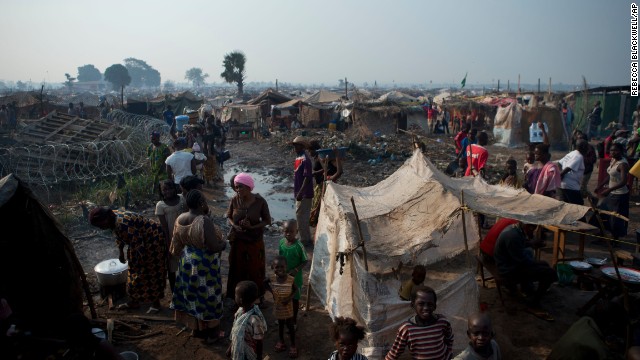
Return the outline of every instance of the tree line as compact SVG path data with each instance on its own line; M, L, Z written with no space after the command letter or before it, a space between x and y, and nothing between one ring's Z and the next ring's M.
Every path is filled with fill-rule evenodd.
M114 90L118 90L122 91L126 86L137 87L159 87L161 84L161 76L160 72L142 60L131 57L124 59L124 64L114 64L108 67L103 74L92 64L87 64L77 68L78 72L77 77L73 77L68 73L65 74L66 79L65 86L72 88L75 82L99 81L103 79L111 84ZM243 52L236 50L224 55L223 64L224 71L220 75L225 82L236 84L238 90L238 94L242 96L246 77L246 73L245 69L246 61L246 56ZM185 72L185 79L192 83L194 87L202 86L209 75L203 72L201 68L193 67Z

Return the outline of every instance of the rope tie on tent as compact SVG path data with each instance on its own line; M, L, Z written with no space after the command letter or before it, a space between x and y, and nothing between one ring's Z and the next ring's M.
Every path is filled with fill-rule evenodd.
M343 268L348 260L348 258L352 256L352 255L355 251L356 250L361 247L364 247L364 243L362 240L355 248L351 248L341 252L337 252L336 255L336 259L335 261L340 263L339 274L342 275L344 270Z

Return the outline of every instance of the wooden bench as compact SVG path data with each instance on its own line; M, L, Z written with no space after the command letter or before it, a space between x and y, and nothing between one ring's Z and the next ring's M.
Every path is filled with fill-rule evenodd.
M504 307L504 300L502 294L501 287L504 283L504 279L499 275L495 261L492 257L480 253L476 255L477 265L477 271L480 275L482 283L482 286L486 288L485 282L492 279L495 281L500 300ZM490 276L486 276L484 271L485 267L489 272Z

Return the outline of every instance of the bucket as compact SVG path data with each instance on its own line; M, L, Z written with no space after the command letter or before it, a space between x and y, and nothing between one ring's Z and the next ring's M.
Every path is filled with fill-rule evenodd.
M573 270L569 264L560 263L556 265L556 268L558 277L558 281L560 285L569 285L572 283L575 276Z
M121 357L125 360L138 360L138 354L135 352L130 351L120 352Z
M640 160L638 160L631 168L628 173L640 179Z
M189 120L189 116L185 115L181 115L175 117L177 131L178 131L182 132L183 130L184 125L188 124Z

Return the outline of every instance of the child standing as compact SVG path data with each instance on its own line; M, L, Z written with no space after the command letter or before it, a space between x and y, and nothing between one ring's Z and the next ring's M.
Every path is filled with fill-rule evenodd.
M422 265L416 265L413 270L412 274L412 278L402 283L398 293L401 299L406 301L410 301L412 292L415 286L422 285L426 277L426 267Z
M517 163L515 159L510 158L506 161L505 166L505 174L501 178L499 183L500 185L513 187L517 189L522 187L522 181L517 174Z
M284 238L279 241L279 255L283 256L287 262L287 272L294 277L294 282L297 288L297 290L293 298L293 317L294 327L297 323L297 317L303 282L302 271L308 260L306 252L301 242L296 238L298 229L297 228L297 220L291 219L284 222Z
M196 162L196 174L193 175L195 175L199 178L204 180L204 174L203 170L204 168L204 164L207 160L207 156L203 153L201 152L201 148L199 144L198 143L194 143L192 147L192 151Z
M499 347L493 338L495 336L490 318L485 314L473 314L468 320L468 327L467 334L470 341L468 346L463 352L456 356L454 360L500 360L502 359Z
M258 360L262 359L263 349L263 342L264 336L267 330L267 325L263 315L258 306L254 304L259 297L257 285L251 281L240 281L235 288L235 300L239 308L234 317L233 326L231 332L231 343L226 353L227 357L236 360Z
M365 332L363 327L357 325L356 321L347 317L337 317L334 322L330 326L330 336L335 340L336 350L330 356L329 360L367 360L367 357L361 354L357 353L358 341L364 339L365 335Z
M297 358L298 352L295 342L295 331L293 315L294 311L292 303L293 298L297 290L293 276L286 273L287 261L283 256L277 256L273 261L271 266L275 274L265 280L265 290L272 293L274 301L274 311L279 327L279 340L275 347L275 352L281 352L286 350L286 345L284 339L284 327L287 326L289 332L291 345L289 352L289 358Z
M186 205L186 201L182 195L178 193L178 186L171 180L165 180L160 183L160 192L162 200L157 202L155 210L155 214L159 220L167 242L167 250L169 249L173 234L173 229L176 218L183 212ZM167 265L169 282L171 291L173 292L176 280L176 273L178 269L179 255L174 256L167 253ZM152 313L157 313L156 309L152 307L148 310Z
M452 354L452 348L454 335L450 324L444 316L439 314L433 314L436 309L437 299L434 289L424 286L418 286L414 288L411 297L411 305L417 314L402 324L398 330L396 338L391 349L386 355L385 360L394 360L399 358L407 346L412 354L412 358L417 359L432 359L436 360L441 359L445 360L450 358Z

